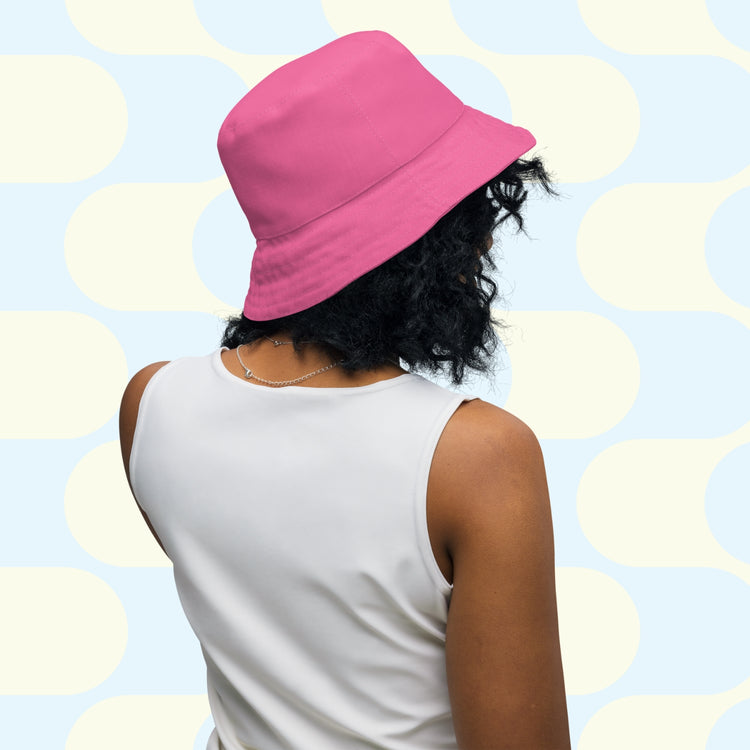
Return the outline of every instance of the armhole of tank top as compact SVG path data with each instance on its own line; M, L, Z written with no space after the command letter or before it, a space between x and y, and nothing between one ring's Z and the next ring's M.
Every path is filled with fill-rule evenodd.
M137 457L139 453L140 438L142 431L142 427L148 407L149 402L155 386L165 370L169 369L171 365L175 364L178 360L172 360L158 370L150 379L143 391L140 398L129 462L129 470L130 482L134 495L138 498L138 484L136 468L137 466Z
M428 574L442 594L447 595L452 591L452 584L447 581L443 574L433 553L427 521L427 491L429 474L437 445L444 429L451 417L462 403L473 400L478 397L455 394L454 398L449 401L440 412L430 433L419 467L415 497L416 528L420 552Z

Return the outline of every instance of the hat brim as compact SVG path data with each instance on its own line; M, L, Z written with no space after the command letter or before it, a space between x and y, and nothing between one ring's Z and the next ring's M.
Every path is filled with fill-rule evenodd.
M409 162L342 206L284 235L258 241L252 263L250 285L243 312L251 320L269 320L287 316L313 306L332 296L356 279L390 259L415 242L464 198L492 179L533 147L537 141L530 132L464 105L463 113L444 134Z

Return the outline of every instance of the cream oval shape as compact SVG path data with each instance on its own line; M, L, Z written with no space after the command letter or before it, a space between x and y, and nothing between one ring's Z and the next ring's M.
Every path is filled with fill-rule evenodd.
M518 311L504 316L511 327L503 333L512 367L512 383L505 408L527 422L540 438L588 438L603 433L615 425L628 413L636 398L640 380L639 362L634 347L623 331L611 321L593 313L577 311Z
M640 640L640 624L636 606L622 585L601 571L585 568L561 567L556 570L560 636L566 688L569 695L584 695L603 690L621 677L633 662Z
M184 310L224 313L230 308L210 292L201 279L193 261L192 242L195 225L206 206L228 186L225 177L203 183L131 183L110 185L88 196L77 208L69 222L65 238L65 254L67 266L74 281L89 298L109 308L120 310Z
M2 55L0 59L0 98L3 103L3 115L0 119L0 182L38 182L64 183L84 180L100 172L115 158L123 144L127 128L127 105L123 94L111 74L93 62L77 56L55 55Z
M168 567L171 563L155 540L144 520L130 491L125 475L118 440L96 447L82 458L70 474L65 492L65 513L69 528L78 543L95 558L110 565L133 567L155 566Z
M70 568L0 568L0 590L4 612L0 622L0 693L22 695L69 695L84 692L103 682L121 662L127 640L127 622L124 608L113 590L103 581L89 572Z
M100 322L84 314L66 311L2 311L0 315L0 336L7 350L14 353L15 366L0 370L0 437L20 439L59 439L80 437L99 429L117 413L121 397L127 382L127 365L124 353L114 334ZM44 343L41 347L27 334L29 330L45 331Z

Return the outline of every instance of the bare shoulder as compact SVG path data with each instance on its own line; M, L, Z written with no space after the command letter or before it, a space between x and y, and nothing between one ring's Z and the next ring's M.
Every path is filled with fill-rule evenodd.
M154 375L169 362L163 361L150 364L139 371L131 378L124 392L120 406L119 419L120 443L126 474L128 474L129 466L129 461L141 398L146 387Z
M473 506L486 506L487 502L511 501L511 496L544 503L547 492L524 493L512 492L523 481L546 485L543 456L538 440L529 426L506 410L484 401L477 399L462 404L447 423L436 449L430 478L445 500L460 499L461 515L464 519ZM472 487L472 493L466 493L467 485Z
M476 399L462 403L446 426L445 434L449 442L455 442L454 449L461 445L467 448L471 448L474 453L479 452L491 454L499 449L505 450L512 449L520 450L538 447L538 442L531 428L518 418L506 410L480 399Z
M130 478L129 466L135 430L141 398L148 384L156 373L169 362L163 361L148 365L136 373L129 382L124 392L121 403L119 415L119 428L121 452L125 474L130 485ZM140 512L158 544L164 549L164 546L155 531L148 517L139 505Z
M557 619L554 571L554 551L549 496L541 448L532 430L520 420L499 407L477 400L463 404L449 421L436 450L430 481L435 480L432 502L434 525L450 559L453 585L446 635L446 663L456 737L460 748L566 750L570 748Z
M539 441L528 425L504 409L478 399L463 404L448 422L436 449L430 476L433 488L432 507L442 521L443 539L455 565L466 551L502 543L506 549L526 544L534 548L536 553L551 555L552 547L550 503L544 459Z

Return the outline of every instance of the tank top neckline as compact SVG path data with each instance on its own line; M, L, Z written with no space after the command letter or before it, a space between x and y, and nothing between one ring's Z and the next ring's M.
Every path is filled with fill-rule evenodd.
M240 387L253 389L254 391L280 393L284 392L322 394L330 393L341 394L348 394L369 393L397 386L415 379L422 379L421 376L408 372L398 376L359 386L325 386L321 387L299 386L291 386L277 387L264 385L256 382L245 381L228 370L221 357L222 352L229 349L229 347L219 347L211 356L213 368L221 378L237 383Z

